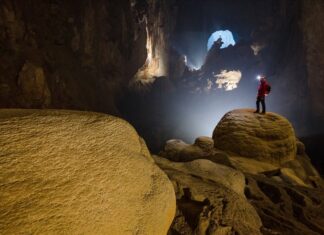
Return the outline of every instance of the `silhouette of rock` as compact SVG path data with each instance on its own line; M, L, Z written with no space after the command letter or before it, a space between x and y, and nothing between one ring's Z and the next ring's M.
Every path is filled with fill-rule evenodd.
M22 234L26 233L35 234L124 234L128 233L147 234L166 234L175 213L175 197L173 188L167 177L154 163L143 140L139 137L134 128L125 121L111 116L96 113L64 111L8 110L0 110L0 150L1 154L0 163L0 208L1 234Z

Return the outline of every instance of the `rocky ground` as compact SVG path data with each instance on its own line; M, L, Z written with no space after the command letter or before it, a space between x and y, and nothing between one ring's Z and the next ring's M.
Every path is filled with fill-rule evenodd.
M274 113L269 113L265 115L254 114L252 110L235 110L226 114L214 130L213 138L205 137L198 137L193 145L189 145L180 140L171 140L167 142L164 150L160 154L163 158L155 157L157 163L167 174L173 183L177 197L177 213L168 234L312 234L324 234L324 216L323 211L324 189L323 181L306 154L304 145L296 138L292 127L288 120Z
M0 154L0 231L4 234L152 234L199 234L228 235L233 234L252 235L263 234L268 235L283 234L324 234L324 186L323 181L306 154L304 145L295 137L293 129L288 120L274 113L264 115L254 114L252 110L235 110L226 114L215 128L213 137L200 137L191 145L179 140L169 140L159 155L151 156L144 142L127 122L114 117L96 113L48 110L0 110Z

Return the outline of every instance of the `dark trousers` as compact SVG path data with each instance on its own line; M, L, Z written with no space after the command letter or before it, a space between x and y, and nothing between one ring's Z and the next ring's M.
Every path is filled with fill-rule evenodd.
M256 105L256 109L258 109L255 111L259 112L260 110L260 102L262 106L262 112L264 113L266 112L265 97L257 97Z

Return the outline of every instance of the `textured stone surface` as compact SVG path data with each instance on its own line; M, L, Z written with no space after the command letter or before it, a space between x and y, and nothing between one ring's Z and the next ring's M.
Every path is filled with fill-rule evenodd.
M166 234L175 213L175 198L172 186L166 175L155 165L144 143L133 128L126 121L110 116L94 113L64 111L8 110L0 110L0 119L0 231L4 234L157 234Z
M311 101L310 105L312 109L312 114L316 125L315 127L319 126L323 128L324 110L324 103L320 101L324 100L324 93L322 92L324 88L324 43L323 45L324 37L324 2L321 0L302 0L302 21L303 37L306 50L306 61L308 77L308 82L309 92L311 97Z
M159 164L161 166L166 166L175 168L185 173L199 177L217 182L232 190L238 194L244 195L245 178L242 172L226 166L212 162L209 160L204 159L200 159L184 163L180 162L171 162L164 158L155 157L155 159Z
M277 176L267 177L263 175L255 175L245 174L247 183L246 185L245 194L249 201L254 206L262 220L263 227L262 230L263 234L268 235L281 234L308 235L317 235L324 234L324 216L323 212L324 208L324 193L323 188L312 189L304 187L296 186L281 180Z
M213 146L213 142L211 138L205 137L198 137L192 145L188 144L183 141L178 139L168 140L165 145L164 150L159 154L162 156L172 161L181 162L185 162L192 161L198 159L206 159L211 161L229 166L232 166L227 154L223 151L215 149Z
M209 150L213 149L214 145L214 142L212 138L204 136L201 136L196 139L194 144L199 147L205 150Z
M292 126L288 120L278 114L268 113L266 115L254 114L252 110L247 110L243 109L229 112L223 117L216 127L213 133L213 137L216 148L234 153L242 157L251 158L258 160L275 164L279 164L294 159L296 156L296 142L294 130Z
M279 169L279 167L273 164L265 162L252 159L243 157L229 157L229 159L231 163L236 169L241 171L253 174L258 174L267 171L272 171L278 169Z
M184 163L174 163L162 158L154 157L158 164L167 174L173 183L177 197L177 213L169 232L172 235L181 234L185 235L202 234L213 234L217 235L228 234L256 235L261 234L260 229L262 225L260 219L255 210L248 202L244 196L233 191L239 185L240 189L244 185L244 181L241 173L230 174L236 171L224 166L221 166L206 160L196 160L192 162ZM225 181L234 183L230 185Z
M111 4L103 0L93 1L83 0L78 2L56 1L44 1L30 2L15 0L2 0L0 4L0 91L4 90L1 94L0 107L6 107L41 108L45 107L83 109L95 111L104 111L117 114L115 100L120 94L120 89L125 86L144 63L146 58L146 37L145 22L141 21L142 16L138 13L139 9L127 0L120 0ZM40 100L38 86L28 87L31 83L30 75L21 80L23 87L17 82L17 75L26 68L30 71L31 64L35 66L37 71L41 71L43 79L33 83L37 85L40 82L46 84L52 95ZM22 92L22 97L18 96ZM27 86L23 85L27 82Z

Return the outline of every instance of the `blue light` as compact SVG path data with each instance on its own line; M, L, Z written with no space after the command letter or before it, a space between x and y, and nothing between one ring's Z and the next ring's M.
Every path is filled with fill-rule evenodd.
M221 38L223 43L221 47L221 49L227 48L228 46L233 45L233 46L236 44L234 40L233 33L228 30L221 30L213 33L210 37L208 41L207 48L209 50L210 50L214 43L216 41L220 38Z

